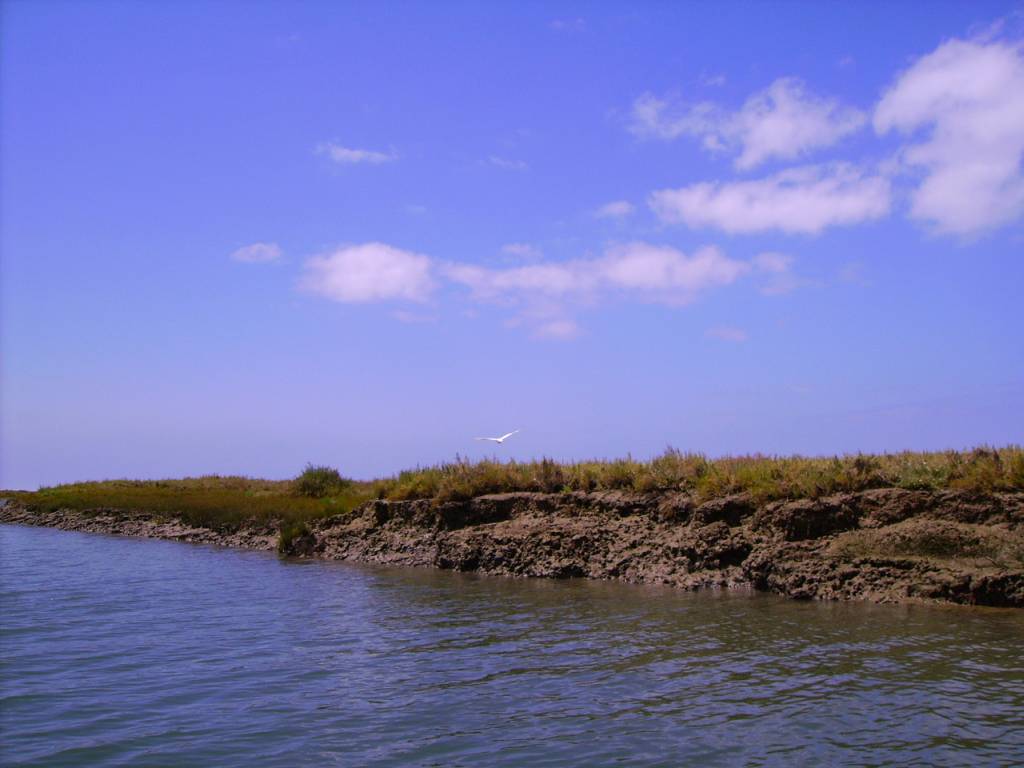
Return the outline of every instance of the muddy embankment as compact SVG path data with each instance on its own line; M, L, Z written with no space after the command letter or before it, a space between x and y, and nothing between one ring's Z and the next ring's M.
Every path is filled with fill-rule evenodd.
M685 588L746 586L803 599L863 599L888 602L929 601L1024 607L1024 493L978 494L881 489L817 499L773 502L759 505L743 494L699 504L682 494L574 493L514 493L483 496L464 502L370 501L351 513L310 523L308 531L289 540L286 555L411 566L422 566L505 575L555 578L576 577L667 584ZM274 528L244 528L226 534L139 512L98 511L36 513L30 509L9 504L0 508L0 521L271 550L279 543Z

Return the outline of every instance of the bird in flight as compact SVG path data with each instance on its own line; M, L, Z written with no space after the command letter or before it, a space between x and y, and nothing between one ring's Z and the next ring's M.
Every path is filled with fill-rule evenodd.
M507 439L521 430L517 429L504 435L500 437L477 437L473 439L480 441L489 441L494 442L498 444L501 444Z

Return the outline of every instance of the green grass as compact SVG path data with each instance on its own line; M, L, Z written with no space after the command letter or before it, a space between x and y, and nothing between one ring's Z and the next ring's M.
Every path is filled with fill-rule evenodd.
M567 492L578 491L685 492L702 501L736 493L749 493L759 502L791 498L814 498L829 494L891 487L922 490L956 489L980 493L1024 490L1024 448L1012 446L1004 448L978 448L971 451L842 456L819 458L750 456L713 459L670 449L650 461L625 460L558 463L550 459L528 462L485 460L473 463L457 458L453 462L403 472L393 477L370 481L345 480L335 469L310 465L295 480L271 481L237 477L209 476L176 480L146 481L117 480L46 487L36 492L10 492L2 494L46 512L63 508L79 510L112 509L137 510L181 518L192 524L230 531L245 522L298 530L301 523L346 512L368 499L431 499L439 502L465 500L481 494L518 491Z

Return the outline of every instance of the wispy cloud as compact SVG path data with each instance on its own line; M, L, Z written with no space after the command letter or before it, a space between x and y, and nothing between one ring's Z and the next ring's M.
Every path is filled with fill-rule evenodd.
M298 44L301 40L301 36L297 33L291 33L278 35L274 39L274 45L279 48L289 48Z
M611 247L600 257L495 269L468 264L450 263L442 268L447 279L468 289L475 301L503 306L512 311L507 326L524 328L537 338L566 340L577 337L582 331L573 314L581 309L593 310L613 301L636 301L681 306L691 303L703 293L733 283L752 268L749 263L728 258L716 247L701 248L690 256L672 247L639 242Z
M584 18L580 17L557 18L549 22L548 26L553 30L560 32L579 32L586 29L586 22Z
M450 281L469 288L476 299L485 301L500 300L522 294L553 297L576 295L586 292L592 281L585 271L578 269L577 262L555 262L497 269L472 264L452 262L445 265L445 275Z
M407 310L395 310L391 315L400 322L413 325L428 324L435 323L437 319L436 315L411 312Z
M513 257L518 260L527 261L537 261L543 257L543 252L536 246L526 243L509 243L502 246L501 250L503 254Z
M633 104L630 128L638 136L670 140L682 136L695 137L709 151L735 153L735 168L749 170L772 158L791 160L832 145L864 126L866 118L859 110L810 93L799 79L782 77L749 98L739 110L731 111L715 103L678 104L646 93Z
M594 211L594 215L598 218L609 219L622 219L631 215L635 209L634 205L628 201L624 200L619 200L604 204Z
M634 301L679 306L689 304L710 290L729 285L751 272L765 271L768 260L750 262L729 258L717 247L707 246L688 254L670 246L633 242L608 247L602 255L566 261L544 261L500 268L455 261L443 261L376 242L341 247L306 260L298 286L301 290L343 303L391 301L426 302L443 284L468 290L468 298L478 303L503 307L512 312L507 324L524 327L538 337L570 339L580 332L573 310L598 308L614 301ZM419 322L421 315L402 312L394 316L404 322ZM789 267L780 263L771 268L782 273Z
M559 262L551 262L499 269L459 263L449 263L443 268L450 281L468 288L476 300L510 304L540 300L583 301L589 303L602 303L617 294L644 301L679 305L690 303L703 291L732 283L751 268L748 263L727 258L718 248L705 247L690 255L671 247L635 242L609 248L602 257Z
M854 261L845 264L839 269L838 278L841 282L862 286L862 287L871 285L865 275L866 271L865 266L862 262Z
M528 168L527 163L521 160L515 159L511 159L494 155L488 157L488 163L496 167L506 170L522 171Z
M722 341L734 343L741 343L747 341L749 337L748 333L744 330L740 328L731 326L719 326L708 329L705 333L706 337Z
M283 255L282 249L275 243L258 242L239 248L230 254L230 258L235 261L246 263L265 263L279 260Z
M557 319L540 323L534 330L534 336L541 338L546 338L564 340L575 338L580 335L581 330L576 322L570 319Z
M761 271L775 274L786 273L791 267L794 260L792 256L786 254L775 252L764 252L759 254L752 260L755 267Z
M684 224L693 228L713 227L731 233L749 233L776 230L789 233L816 234L830 226L856 224L885 216L890 210L890 182L882 176L870 175L850 163L797 167L759 180L727 182L703 182L676 189L659 190L651 194L649 202L655 213L665 222Z
M316 146L316 153L325 155L333 162L344 165L359 164L379 164L391 162L398 159L397 153L392 150L386 153L378 151L346 147L334 142L324 142Z
M763 274L766 278L759 289L762 294L768 296L781 296L792 292L809 283L804 279L792 273L792 266L795 260L791 255L775 252L765 252L757 255L751 262L755 270Z
M515 313L503 322L504 327L512 329L520 329L528 333L532 338L544 340L567 341L578 337L584 332L571 313L571 307L553 301L536 301L518 307Z
M923 172L923 179L911 194L910 215L933 226L939 232L963 235L973 234L1011 222L1024 213L1024 43L993 40L961 40L955 38L918 60L899 76L880 101L874 115L874 127L880 135L894 131L908 135L925 129L922 139L905 147L900 158L908 168Z
M394 300L422 302L428 298L436 286L432 273L434 265L429 257L377 242L343 246L330 252L307 259L299 284L300 289L338 302L351 303Z

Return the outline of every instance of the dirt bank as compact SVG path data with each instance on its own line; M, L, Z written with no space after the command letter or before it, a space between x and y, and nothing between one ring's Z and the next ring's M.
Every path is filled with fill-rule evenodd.
M434 503L430 501L368 502L351 513L318 521L289 540L284 550L290 555L550 578L579 577L669 584L685 588L747 586L800 598L853 599L893 602L924 600L1024 608L1024 493L979 494L882 489L815 499L756 504L745 494L699 504L686 495L607 493L517 493L482 496L463 502ZM267 527L218 532L143 513L112 511L39 513L9 504L0 509L0 521L270 550L277 545L276 531Z
M176 518L140 511L129 511L102 509L84 511L64 510L41 512L0 499L0 523L9 523L49 527L72 531L174 540L191 543L273 551L278 545L278 532L276 526L244 527L234 531L218 531L207 528L192 526Z

